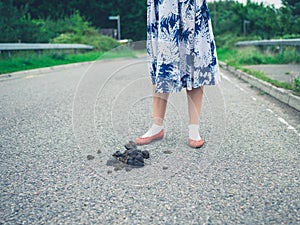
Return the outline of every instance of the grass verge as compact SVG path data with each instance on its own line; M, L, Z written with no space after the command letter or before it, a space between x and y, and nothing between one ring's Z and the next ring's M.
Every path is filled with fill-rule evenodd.
M279 64L300 63L300 55L295 48L287 48L282 52L275 53L270 51L271 52L264 52L261 50L254 47L246 47L246 48L218 49L218 58L222 61L229 65L241 70L259 79L267 82L277 87L292 90L294 94L300 96L300 86L298 78L295 79L294 83L281 82L270 78L264 73L260 71L250 70L252 69L242 68L246 65L269 64Z
M118 48L105 52L99 52L95 51L82 53L73 54L73 53L54 51L50 52L46 52L41 55L38 55L33 52L27 52L18 54L9 58L2 57L0 61L0 74L2 74L20 71L53 66L74 63L91 61L98 60L128 57L136 57L136 53L128 48L122 48L118 47Z
M222 61L232 66L252 65L265 64L285 64L300 63L300 55L295 48L287 47L281 52L275 48L270 48L269 50L261 49L253 47L245 47L243 48L222 48L218 49L218 58Z

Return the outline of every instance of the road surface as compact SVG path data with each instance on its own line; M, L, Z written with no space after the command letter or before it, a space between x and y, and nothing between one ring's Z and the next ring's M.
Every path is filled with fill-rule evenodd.
M171 94L166 117L166 136L164 140L140 148L150 150L150 159L146 161L146 167L129 171L115 169L105 164L115 150L123 150L123 145L129 140L133 140L144 132L151 123L151 87L144 58L100 61L93 64L74 68L32 75L20 75L0 79L0 127L0 224L299 224L299 189L300 113L275 100L228 73L222 70L222 84L215 87L206 87L200 125L201 135L206 141L205 146L199 150L190 149L187 145L187 104L185 92ZM94 160L87 160L87 155L94 155Z

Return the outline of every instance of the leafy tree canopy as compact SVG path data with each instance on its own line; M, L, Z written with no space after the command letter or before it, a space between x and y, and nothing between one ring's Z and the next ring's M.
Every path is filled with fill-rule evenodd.
M116 28L116 21L111 21L107 18L111 15L120 15L121 21L122 38L127 38L135 40L144 40L146 37L146 8L147 0L132 0L128 1L120 0L71 0L67 1L59 0L0 0L0 42L15 42L19 41L26 42L48 42L64 33L77 32L79 31L84 32L88 27L103 28ZM300 35L300 4L299 0L282 0L283 5L280 9L249 1L244 5L232 0L223 0L209 3L212 21L214 25L214 32L217 37L226 34L237 36L243 36L246 27L247 35L258 37L262 39L286 36ZM77 14L80 18L76 17L80 23L74 24L73 18ZM250 21L245 26L243 21Z

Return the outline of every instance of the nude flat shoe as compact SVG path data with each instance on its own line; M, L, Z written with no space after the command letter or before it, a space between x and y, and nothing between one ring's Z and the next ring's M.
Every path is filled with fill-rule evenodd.
M164 135L164 131L163 128L160 132L152 136L143 138L144 137L140 137L136 139L135 143L138 145L145 145L150 143L155 140L158 140L163 139Z
M188 141L188 145L192 148L200 148L204 145L204 141L202 139L198 140L193 140L189 138Z

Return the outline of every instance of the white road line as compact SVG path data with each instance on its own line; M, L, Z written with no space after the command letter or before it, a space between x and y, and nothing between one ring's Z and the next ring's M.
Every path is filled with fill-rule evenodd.
M274 113L274 111L268 108L266 110L271 113L274 114L275 117L277 117L278 120L282 123L287 126L287 129L292 130L299 136L300 136L300 133L292 126L285 120L282 118L277 116L278 115ZM240 90L245 93L246 93L246 91L238 85L233 82L230 78L226 76L222 73L220 73L222 77L223 78L232 84ZM254 101L258 100L255 97L251 96L252 100Z
M274 114L274 115L279 121L285 125L286 125L288 130L293 130L299 137L300 135L300 134L296 129L296 128L290 125L286 120L282 118L277 116L278 115L274 113L274 111L268 108L265 110L273 114Z
M243 92L245 92L245 90L239 86L237 84L236 86Z
M290 125L286 128L289 129L294 130L296 129L292 126Z
M30 79L36 77L33 75L29 75L24 77L26 79Z
M231 82L232 82L229 78L222 73L220 73L222 77L223 78L228 81Z
M247 93L246 92L242 87L241 87L235 83L228 77L226 76L222 73L220 73L222 77L223 78L232 84L236 87L243 92Z
M278 120L284 124L288 126L289 126L288 122L282 118L280 117L278 117Z
M285 120L283 118L279 117L278 118L279 121L287 126L287 129L292 130L297 134L299 135L297 136L300 136L300 132L299 134L298 131Z

